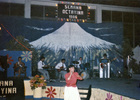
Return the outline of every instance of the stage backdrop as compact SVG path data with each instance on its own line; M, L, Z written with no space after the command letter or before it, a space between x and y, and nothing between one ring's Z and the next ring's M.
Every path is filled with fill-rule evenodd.
M88 67L92 69L94 66L98 66L99 65L99 61L102 57L104 53L107 53L108 58L113 59L113 58L117 58L116 60L111 63L111 72L116 73L118 69L119 70L122 70L123 63L122 56L122 51L123 31L123 24L121 23L103 23L99 24L91 23L84 23L66 22L56 21L40 20L28 19L13 17L4 17L0 16L0 21L6 28L11 34L7 33L4 29L2 29L2 33L0 36L0 49L2 50L6 48L5 45L10 40L14 37L22 35L32 46L34 48L35 48L38 53L38 59L39 61L39 57L43 54L46 57L45 62L47 65L54 66L61 61L59 60L65 57L67 66L73 63L72 62L72 61L76 61L80 58L78 57L83 57L83 62L88 65ZM10 36L12 35L13 37Z
M0 51L0 55L3 56L7 56L8 60L8 64L10 65L8 69L7 70L7 77L13 77L14 75L14 71L13 67L16 62L18 62L18 57L22 57L22 62L26 63L25 64L26 67L27 65L26 74L27 72L27 76L31 76L31 59L32 55L30 51Z

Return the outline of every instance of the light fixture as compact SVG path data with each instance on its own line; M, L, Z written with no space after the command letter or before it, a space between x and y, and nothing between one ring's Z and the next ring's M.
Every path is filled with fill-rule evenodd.
M72 2L73 5L76 3Z

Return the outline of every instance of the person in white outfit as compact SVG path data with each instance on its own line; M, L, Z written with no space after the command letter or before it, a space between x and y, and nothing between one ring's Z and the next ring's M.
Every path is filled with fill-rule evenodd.
M46 67L47 65L46 66L44 62L45 58L46 57L41 57L40 61L38 63L38 71L42 74L43 74L45 81L46 79L49 83L50 77L48 71L43 69L43 67Z
M65 74L67 73L66 69L67 70L65 63L65 59L61 59L61 62L59 63L55 66L56 72L56 76L60 77L58 78L60 79L58 80L65 79Z
M81 56L78 61L79 65L78 63L78 69L77 67L78 73L79 73L84 70L83 60Z
M102 59L100 61L100 78L110 78L110 60L107 58L107 54L104 54Z

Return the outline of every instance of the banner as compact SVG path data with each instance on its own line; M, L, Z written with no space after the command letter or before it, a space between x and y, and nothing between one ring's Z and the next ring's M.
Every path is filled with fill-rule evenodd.
M87 6L76 5L68 4L58 4L58 18L73 19L87 19Z

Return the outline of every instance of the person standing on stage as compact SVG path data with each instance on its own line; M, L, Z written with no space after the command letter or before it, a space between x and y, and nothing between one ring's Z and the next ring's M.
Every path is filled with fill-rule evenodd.
M65 59L61 59L61 62L59 63L55 66L56 72L56 76L60 77L59 78L60 81L62 79L60 78L65 79L64 77L67 72L66 70L67 70L65 63Z
M48 83L50 81L50 77L48 71L43 69L43 67L46 67L47 65L46 66L44 62L45 58L46 57L41 57L39 62L38 63L38 71L43 74L45 81L46 79Z
M76 83L77 83L77 79L80 80L82 80L82 77L76 72L74 72L75 68L74 69L74 65L70 65L69 68L69 73L68 73L65 75L66 85L64 89L64 100L81 100L80 97Z
M107 54L103 54L103 58L100 60L101 66L103 72L102 73L101 78L110 78L110 74L109 76L110 72L110 66L109 65L110 61L107 57Z

